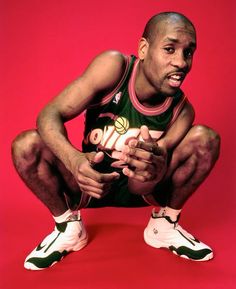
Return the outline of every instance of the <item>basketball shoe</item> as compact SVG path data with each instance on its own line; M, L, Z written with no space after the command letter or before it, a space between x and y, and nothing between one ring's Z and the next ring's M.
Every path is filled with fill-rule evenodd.
M144 231L144 239L147 244L153 247L158 248L167 248L175 254L181 257L195 261L205 261L209 260L213 258L213 253L210 247L198 240L193 236L182 228L178 223L178 219L175 223L167 216L158 216L154 209L151 216L150 220L147 226Z
M81 220L80 215L71 215L66 222L60 223L55 223L54 231L45 238L27 257L24 263L24 268L31 270L42 270L52 266L59 261L64 257L70 252L79 250L86 246L88 241L88 237L85 229Z

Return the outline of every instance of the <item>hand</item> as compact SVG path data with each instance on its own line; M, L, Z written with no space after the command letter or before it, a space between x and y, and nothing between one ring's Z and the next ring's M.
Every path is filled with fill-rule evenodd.
M93 166L98 163L102 162L104 155L102 151L97 153L93 152L91 153L86 153L77 157L75 163L74 167L75 167L73 174L79 186L81 191L88 194L93 197L99 199L105 196L109 192L111 184L121 176L116 172L108 173L110 174L100 173L92 168Z
M156 141L152 139L148 129L146 126L141 126L141 135L144 141L131 140L128 144L124 146L121 157L123 161L127 163L128 167L123 169L123 173L128 177L140 182L150 182L156 184L161 181L164 176L166 172L167 166L167 154L164 149L159 147Z

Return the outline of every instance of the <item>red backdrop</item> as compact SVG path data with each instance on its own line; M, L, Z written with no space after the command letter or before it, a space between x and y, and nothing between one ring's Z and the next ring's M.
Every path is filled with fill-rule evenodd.
M222 138L222 146L221 157L214 170L202 188L203 194L193 197L194 202L199 206L205 201L210 205L214 215L223 210L228 220L234 217L235 195L235 119L235 62L236 5L234 0L168 0L122 0L116 1L102 0L98 1L66 0L0 0L0 51L1 63L0 67L1 97L0 132L1 141L0 145L1 151L0 171L1 185L1 200L4 205L1 211L1 222L11 217L13 212L25 214L25 210L32 210L41 204L27 191L15 172L10 160L10 145L13 138L21 131L35 126L36 116L40 109L69 82L79 76L85 67L96 54L107 49L116 49L128 54L136 54L138 40L142 33L146 21L155 13L170 10L182 12L192 20L197 29L198 47L195 57L192 71L186 80L183 88L196 109L196 122L209 125L218 131ZM80 118L69 123L68 127L72 141L79 146L83 130L83 120ZM207 207L201 207L207 213Z
M175 10L185 14L195 23L198 33L198 48L195 57L192 72L185 81L184 88L186 93L196 108L196 122L206 124L216 129L222 135L222 149L221 158L214 173L216 177L213 183L215 197L221 199L221 193L227 193L227 199L235 199L233 191L235 172L235 150L234 107L235 101L234 84L235 78L233 68L236 62L234 55L236 24L235 20L236 14L235 1L231 0L201 1L176 0L170 1L145 0L107 1L50 0L48 1L32 0L0 0L1 39L1 116L0 128L1 132L1 173L3 196L9 198L16 186L23 186L12 169L10 158L10 143L16 134L21 131L35 126L35 117L44 104L61 90L69 82L77 77L96 54L107 49L117 49L125 53L136 53L138 40L149 17L155 13L168 10ZM72 140L79 146L83 129L83 123L80 119L69 124L69 129ZM19 204L20 200L14 198L13 202Z

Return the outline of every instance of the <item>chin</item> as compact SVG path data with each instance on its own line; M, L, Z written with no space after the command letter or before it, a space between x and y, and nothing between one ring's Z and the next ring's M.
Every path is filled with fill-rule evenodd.
M170 89L166 89L166 90L162 92L163 96L168 97L173 97L177 94L176 93L180 91L180 88L168 88Z

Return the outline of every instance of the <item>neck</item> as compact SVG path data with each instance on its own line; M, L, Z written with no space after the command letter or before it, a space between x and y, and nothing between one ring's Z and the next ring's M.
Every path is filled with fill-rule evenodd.
M154 87L147 83L147 81L144 76L141 72L140 68L140 64L137 68L137 71L135 81L135 85L134 83L135 88L135 92L138 99L141 104L148 107L152 107L160 104L164 102L167 97L161 93L157 91L156 90Z

